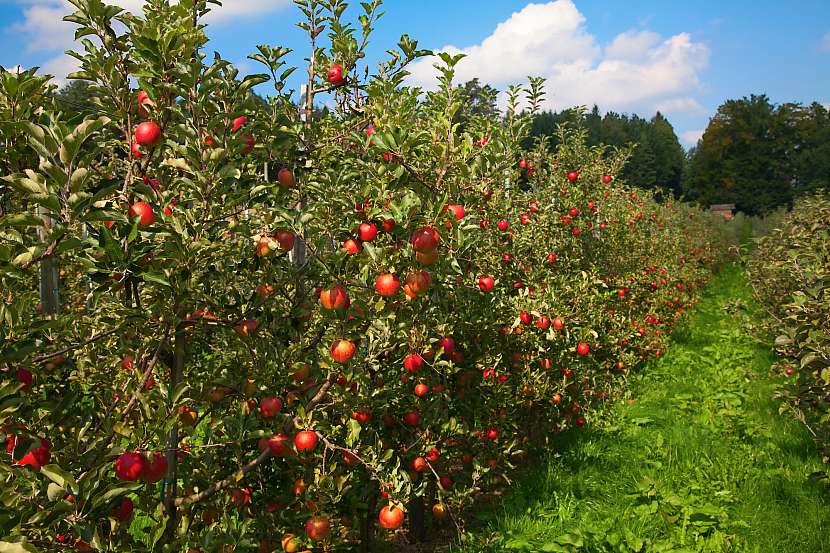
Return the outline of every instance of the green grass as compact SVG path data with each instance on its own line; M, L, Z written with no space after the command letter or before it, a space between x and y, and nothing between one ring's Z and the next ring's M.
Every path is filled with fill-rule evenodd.
M742 322L758 315L740 267L726 267L709 286L705 296L683 328L676 332L666 355L631 379L630 401L619 401L599 423L565 438L558 451L527 472L497 512L480 515L485 521L462 551L649 552L830 552L830 488L814 475L825 470L805 429L778 411L774 379L768 375L773 355L744 332Z

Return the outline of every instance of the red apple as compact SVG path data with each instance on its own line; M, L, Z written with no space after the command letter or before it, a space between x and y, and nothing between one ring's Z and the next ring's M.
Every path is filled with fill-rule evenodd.
M353 356L356 350L355 343L349 340L340 339L333 342L330 349L331 356L336 361L343 364L347 363Z
M244 116L239 116L235 118L234 119L232 123L232 132L235 133L244 125L246 124L247 120L248 119Z
M304 430L299 432L295 435L294 442L297 451L311 451L315 449L318 441L318 437L315 431L309 430Z
M154 452L150 458L146 460L145 468L143 476L142 475L143 480L149 483L155 483L160 481L166 476L168 468L167 460L164 454L160 452Z
M274 417L281 412L282 402L278 397L267 397L262 399L261 398L259 405L262 416L266 418Z
M284 167L279 170L277 177L278 182L281 187L285 189L293 188L296 184L295 176L291 170L285 167Z
M429 272L422 270L410 272L407 276L405 282L408 289L416 296L425 293L430 288L431 282L431 278Z
M327 79L329 83L335 86L342 86L345 82L344 74L344 69L341 65L337 64L332 64L329 68L327 72Z
M375 280L375 289L377 293L384 297L390 297L395 295L400 288L400 280L395 274L385 273L377 276Z
M140 201L135 203L130 206L128 213L130 219L134 219L138 216L138 228L146 228L154 223L155 218L153 208L145 202Z
M590 347L587 343L583 342L580 342L577 347L577 351L578 355L583 356L587 356L590 351Z
M374 223L360 223L358 230L358 235L361 241L365 242L369 242L375 239L378 233L378 229Z
M478 281L478 285L481 291L485 292L489 292L493 289L494 285L494 278L488 275L484 275L479 277Z
M139 123L135 129L135 140L138 145L151 147L157 145L161 140L161 129L155 122L149 121Z
M445 354L450 354L454 349L455 345L454 338L446 336L439 339L437 343L438 347L442 349Z
M127 497L123 497L119 505L112 513L115 518L122 522L123 522L129 519L133 513L134 507L133 501Z
M121 454L115 461L114 466L116 475L120 480L133 481L140 479L143 475L146 467L146 462L144 457L141 453L135 452Z
M427 253L434 251L437 247L440 237L436 230L432 227L422 227L414 232L411 239L411 243L416 252Z
M451 204L447 206L447 210L451 211L456 221L460 221L465 215L465 209L463 205L457 204Z
M337 284L328 289L321 291L319 296L321 305L326 309L332 310L343 309L350 305L350 299L342 285Z
M420 416L418 412L414 411L410 411L404 414L403 421L405 425L412 427L417 427L420 422Z
M423 358L419 354L415 353L409 353L404 359L403 363L405 368L408 372L413 373L417 372L422 367L423 363Z
M343 247L348 254L352 255L360 253L362 251L362 247L359 242L353 239L348 239L343 243Z
M390 530L398 529L402 524L404 516L403 511L399 508L395 506L384 506L379 513L379 522L382 528Z

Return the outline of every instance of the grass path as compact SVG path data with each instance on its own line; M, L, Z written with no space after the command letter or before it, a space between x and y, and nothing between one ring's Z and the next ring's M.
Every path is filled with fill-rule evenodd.
M603 421L592 421L591 427L574 435L536 469L526 475L511 494L480 532L481 542L477 547L464 546L463 551L592 552L677 552L830 553L830 487L811 475L824 469L805 430L785 415L780 417L768 368L773 359L769 351L752 340L743 329L744 318L757 316L742 270L731 266L718 275L684 327L676 332L667 355L632 378L630 400L617 404Z

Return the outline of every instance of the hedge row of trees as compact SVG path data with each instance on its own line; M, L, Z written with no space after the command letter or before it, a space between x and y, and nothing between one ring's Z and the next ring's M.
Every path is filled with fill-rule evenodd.
M457 125L464 90L452 83L459 56L441 55L439 89L427 94L404 85L407 66L425 53L405 34L376 71L364 66L364 52L382 8L377 0L348 9L341 0L298 0L299 25L308 34L307 99L301 110L290 99L285 48L260 44L250 58L265 72L244 77L220 55L205 56L207 0L148 0L141 16L92 0L72 0L79 41L75 52L95 113L59 109L47 81L31 72L0 72L0 200L7 208L0 225L0 551L158 551L172 553L343 551L408 528L411 541L423 541L428 528L462 530L469 506L499 500L521 460L557 440L561 432L592 424L596 410L615 398L631 369L663 353L670 330L698 300L700 290L727 251L715 215L628 187L620 177L627 151L586 146L585 131L562 130L556 151L543 140L522 147L544 95L541 78L511 90L505 117L474 116ZM314 114L314 97L331 97L331 113ZM250 94L253 87L268 83L273 91L265 103Z

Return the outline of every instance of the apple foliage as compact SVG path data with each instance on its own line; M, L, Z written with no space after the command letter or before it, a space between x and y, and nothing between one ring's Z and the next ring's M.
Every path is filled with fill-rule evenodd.
M760 327L773 344L780 357L773 368L787 379L779 394L785 400L781 411L788 411L807 426L815 439L825 462L830 461L830 411L828 407L830 396L830 310L828 282L830 271L830 243L827 236L830 231L830 201L825 191L797 200L792 211L786 214L773 231L759 240L749 259L748 273L756 295L769 314Z
M502 494L512 470L531 450L548 447L562 431L584 425L638 363L662 352L663 337L690 306L725 250L714 222L700 210L639 195L614 178L623 168L629 151L585 146L585 131L563 127L554 152L543 139L521 148L546 94L540 78L510 89L504 117L473 113L457 126L465 97L452 83L460 56L438 54L438 88L427 92L406 86L407 65L427 53L405 35L371 76L362 63L371 31L381 14L379 1L362 3L354 23L343 1L297 0L310 47L305 100L296 106L285 83L292 71L285 48L262 45L250 56L264 72L243 77L220 55L206 56L203 19L213 2L149 0L141 17L95 0L72 0L80 70L72 76L88 83L98 113L81 121L59 114L48 99L46 81L24 72L43 103L1 129L20 135L4 164L0 251L4 343L0 352L1 479L0 539L26 551L47 550L55 543L78 550L269 551L282 543L369 542L383 507L403 506L416 539L432 523L463 528L464 509ZM36 269L49 262L60 272L58 308L40 314ZM138 140L135 127L147 121L157 125L161 140ZM313 109L318 95L328 95L333 109L323 117ZM269 82L274 90L266 102L257 101L251 89ZM383 296L374 290L378 274L395 275ZM3 103L16 94L4 73ZM487 294L477 285L482 274L494 277ZM370 223L378 230L358 238L358 227ZM343 80L329 78L332 65L343 67ZM320 293L340 285L345 298Z

